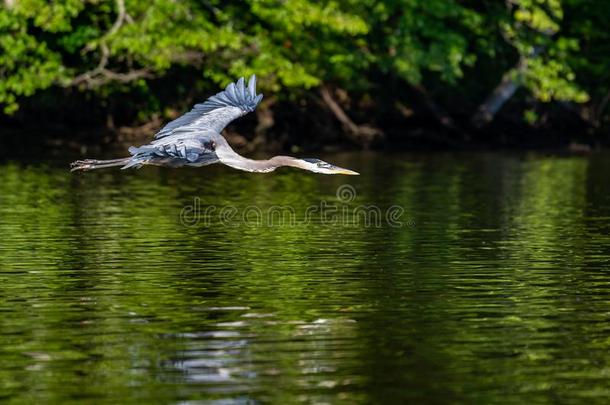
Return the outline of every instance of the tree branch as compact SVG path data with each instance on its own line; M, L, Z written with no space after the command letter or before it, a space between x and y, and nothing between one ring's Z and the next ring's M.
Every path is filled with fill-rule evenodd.
M463 130L459 128L447 111L446 111L434 101L424 86L420 85L413 85L412 88L419 97L425 106L433 115L440 124L448 130L456 132L461 135L464 139L468 139L470 137Z
M96 68L78 75L68 82L65 86L76 86L84 84L89 88L95 88L113 81L124 83L144 78L149 78L153 77L152 72L147 68L132 70L124 73L111 71L107 68L110 52L107 42L110 37L117 33L124 23L132 21L126 10L124 0L116 0L117 16L111 28L99 40L100 60ZM84 52L93 49L94 45L90 44L84 49Z
M335 100L326 86L322 86L320 90L321 97L324 102L339 121L343 127L347 135L354 141L364 146L366 149L374 139L383 135L382 130L366 125L359 125L355 124Z
M81 84L85 84L90 88L94 88L112 82L116 82L125 83L144 78L153 78L154 76L147 68L134 70L126 72L115 72L104 68L98 69L97 68L92 71L84 73L74 78L69 84L71 86L76 86Z
M113 25L110 29L104 36L106 38L111 36L116 33L120 29L124 22L126 18L126 12L124 0L116 0L117 10L117 17Z

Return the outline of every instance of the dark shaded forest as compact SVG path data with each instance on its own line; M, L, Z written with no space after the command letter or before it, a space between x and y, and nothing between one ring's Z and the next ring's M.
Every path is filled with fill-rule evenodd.
M239 150L286 150L394 148L414 149L457 148L568 148L582 151L610 144L610 33L606 22L610 19L610 2L592 0L374 0L315 1L311 0L247 0L243 1L137 0L84 1L4 0L0 10L0 128L4 142L30 142L31 138L58 145L104 144L143 139L237 78L255 73L265 97L258 110L228 128L227 136Z

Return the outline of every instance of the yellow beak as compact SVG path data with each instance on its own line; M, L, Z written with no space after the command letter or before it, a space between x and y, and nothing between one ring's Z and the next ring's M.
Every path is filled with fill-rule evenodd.
M337 168L336 172L335 172L336 174L351 175L359 175L359 173L348 169L341 168Z

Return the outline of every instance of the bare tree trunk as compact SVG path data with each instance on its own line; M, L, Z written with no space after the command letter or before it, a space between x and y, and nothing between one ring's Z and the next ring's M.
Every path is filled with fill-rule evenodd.
M355 124L335 100L326 86L322 86L320 92L322 99L341 124L345 132L351 140L361 145L365 148L368 148L374 139L383 135L382 131L379 129L365 124L361 125Z
M492 121L497 113L504 105L515 93L522 84L523 76L527 70L528 66L527 57L521 56L516 66L504 74L500 82L496 87L491 94L478 108L475 114L472 116L471 121L474 127L480 128ZM544 47L538 47L528 56L532 58L537 56L544 51Z
M521 76L519 68L514 68L504 74L500 82L490 95L478 108L476 112L471 119L472 124L477 128L480 128L494 120L496 114L502 107L515 93L521 84L520 76Z

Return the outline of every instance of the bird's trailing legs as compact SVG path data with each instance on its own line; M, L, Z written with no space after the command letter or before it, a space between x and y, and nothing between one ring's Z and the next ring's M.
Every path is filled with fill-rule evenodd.
M71 163L71 171L85 171L118 166L122 166L128 163L131 159L130 157L128 158L115 159L107 160L97 160L93 159L79 160Z

